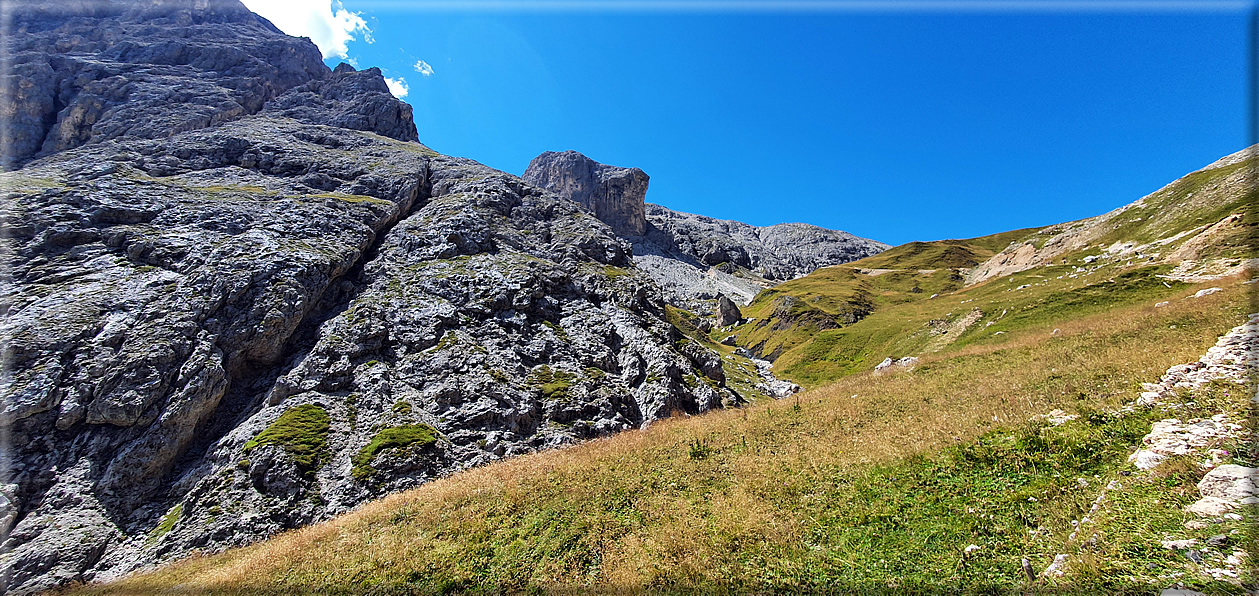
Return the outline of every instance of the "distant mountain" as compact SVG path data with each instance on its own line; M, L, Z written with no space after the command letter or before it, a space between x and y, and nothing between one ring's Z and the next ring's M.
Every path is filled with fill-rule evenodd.
M640 169L603 165L575 151L546 152L532 160L522 179L580 203L633 244L634 262L659 284L672 304L698 310L710 310L709 302L724 294L741 304L747 304L760 291L776 283L805 275L819 268L856 260L889 248L886 244L807 224L795 223L758 227L738 222L679 212L645 202L649 177Z

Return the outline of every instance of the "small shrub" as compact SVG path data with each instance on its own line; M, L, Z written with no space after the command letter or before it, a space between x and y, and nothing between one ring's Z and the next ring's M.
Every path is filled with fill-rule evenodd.
M713 450L704 440L696 438L689 445L689 458L695 460L704 459L711 455Z

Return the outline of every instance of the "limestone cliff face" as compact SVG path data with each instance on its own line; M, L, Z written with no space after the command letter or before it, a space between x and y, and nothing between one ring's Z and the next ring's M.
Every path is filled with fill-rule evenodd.
M890 246L844 232L801 223L787 223L764 227L681 212L645 202L647 175L638 169L602 165L577 152L546 152L533 159L522 179L582 204L634 245L634 262L659 284L672 304L700 312L713 309L710 303L722 294L745 305L761 290L776 283L800 277L822 267L849 262L884 251Z
M575 151L545 152L532 160L522 177L527 182L549 190L578 203L591 210L597 218L606 223L622 236L641 236L646 233L645 200L649 178L641 169L617 167L598 163Z
M75 1L11 0L5 3L10 20L3 50L10 72L0 80L0 101L8 126L0 130L4 167L12 168L34 157L115 138L157 139L238 119L262 111L268 103L295 87L303 86L302 91L274 108L288 111L303 103L316 111L328 108L314 100L327 101L353 97L341 110L358 114L316 115L319 123L370 131L406 141L417 139L409 106L392 99L378 73L337 77L323 64L319 50L307 40L286 36L264 19L248 11L238 0L105 0ZM337 89L355 88L339 98Z
M233 0L135 1L16 4L7 41L17 66L4 88L22 142L0 177L0 254L6 279L0 286L0 427L6 468L0 486L0 591L23 594L75 580L103 579L200 550L243 544L340 513L370 499L495 459L641 426L674 412L696 413L736 403L715 352L679 341L657 286L633 265L630 245L575 203L469 160L442 156L417 142L409 107L389 96L378 70L326 69L310 41L285 37ZM608 174L607 193L643 193L647 180Z

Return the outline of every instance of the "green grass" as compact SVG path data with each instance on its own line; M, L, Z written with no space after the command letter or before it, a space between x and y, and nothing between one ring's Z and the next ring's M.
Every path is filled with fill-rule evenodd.
M624 268L608 265L603 268L604 273L608 278L613 279L631 275L630 271Z
M147 542L151 543L155 542L163 536L171 531L182 515L182 503L176 505L165 514L158 524L150 533Z
M385 428L377 433L368 444L363 447L352 459L352 474L356 479L364 480L370 477L375 471L371 466L371 461L380 451L411 446L421 447L436 443L438 435L437 431L431 426L424 424L414 424Z
M1114 228L1102 238L1102 244L1124 241L1149 242L1168 237L1180 232L1216 223L1231 213L1249 213L1250 234L1253 238L1254 212L1253 206L1259 198L1259 189L1243 185L1240 192L1223 196L1216 195L1219 191L1215 188L1223 180L1256 166L1254 162L1243 161L1223 168L1192 173L1145 199L1143 207L1131 209L1121 214L1110 223Z
M775 359L775 374L811 388L872 367L885 358L918 355L925 351L961 349L968 345L1000 341L998 333L1016 333L1031 327L1066 322L1113 308L1140 303L1150 303L1185 295L1190 286L1158 277L1172 269L1168 265L1125 268L1112 265L1087 274L1074 273L1072 265L1041 267L963 288L959 275L944 268L929 274L915 272L893 272L871 277L844 266L828 268L764 292L744 311L757 319L736 329L738 344ZM978 307L983 315L967 329L945 329ZM869 311L855 322L846 322L844 312ZM787 299L795 302L788 312L780 307Z
M997 335L1076 318L1119 306L1180 296L1186 286L1157 277L1170 272L1173 266L1150 264L1144 258L1122 263L1106 261L1083 272L1076 269L1081 259L1117 242L1149 243L1183 233L1200 231L1234 214L1241 215L1234 224L1219 227L1208 237L1189 234L1176 241L1145 250L1168 255L1193 239L1194 249L1187 259L1259 257L1259 213L1252 207L1259 199L1259 189L1245 181L1255 179L1253 161L1188 175L1106 220L1100 233L1092 232L1090 244L1054 257L1055 265L1045 265L967 287L963 278L965 271L1013 244L1029 243L1040 248L1056 234L1081 224L1074 222L1043 228L1029 228L974 239L912 242L848 264L826 268L762 292L743 312L754 320L736 329L737 344L775 362L775 373L810 388L871 368L886 357L899 357L994 342ZM947 328L977 307L983 318L967 329Z
M973 267L1005 248L1012 242L1021 240L1038 232L1041 228L1027 228L971 239L955 239L927 242L912 242L892 248L873 256L850 263L846 266L873 269L903 269L908 270Z
M311 471L323 465L330 457L326 442L330 427L330 418L328 412L322 407L311 404L304 404L287 410L261 433L244 444L243 453L247 454L256 447L263 445L275 445L284 449L293 459L300 469Z

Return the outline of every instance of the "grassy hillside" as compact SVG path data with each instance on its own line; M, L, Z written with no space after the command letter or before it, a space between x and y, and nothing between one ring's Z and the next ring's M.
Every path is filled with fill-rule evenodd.
M1005 248L1012 242L1021 240L1039 231L1041 228L1027 228L971 239L955 239L927 242L912 242L891 248L879 254L850 263L845 266L867 269L883 269L908 270L948 268L952 269L973 267Z
M973 239L907 243L869 258L821 270L762 292L743 312L753 320L735 328L719 330L713 337L734 335L737 344L775 362L775 374L813 388L858 371L871 369L882 360L960 348L1032 325L1101 311L1119 305L1162 300L1182 290L1185 282L1205 273L1236 272L1259 255L1259 216L1253 206L1259 202L1259 167L1254 159L1192 173L1132 204L1099 217L1042 228L1029 228Z
M599 590L931 591L1006 592L1030 587L1018 564L1026 556L1039 571L1049 563L1101 486L1132 468L1123 461L1159 413L1114 411L1169 366L1194 360L1252 307L1246 286L1228 279L1223 292L1191 299L1198 286L1147 288L1137 279L1113 282L1137 287L1107 310L1091 301L1093 280L1053 315L1000 318L1008 333L976 335L947 351L925 355L915 369L853 375L793 399L663 423L591 443L495 463L375 502L350 515L228 553L183 561L155 572L82 591L91 594L245 593L414 593ZM1099 512L1094 557L1081 563L1067 591L1149 593L1186 568L1185 558L1161 550L1156 532L1181 521L1179 509L1197 477L1182 469L1175 475L1132 484L1142 499ZM1206 407L1246 408L1245 392L1222 390L1182 406L1187 417ZM1055 407L1082 414L1081 419L1055 428L1028 420ZM1217 527L1253 544L1253 527L1231 522ZM1253 451L1230 445L1234 461L1255 465ZM1231 584L1195 582L1187 584L1226 593L1237 590ZM994 299L1017 279L976 294ZM968 543L981 549L964 557Z
M487 465L367 505L354 513L246 548L184 561L109 585L81 588L91 594L409 593L583 591L1006 592L1036 590L1107 593L1152 593L1176 581L1214 593L1240 593L1236 583L1203 579L1202 566L1159 544L1166 535L1185 536L1183 507L1194 500L1202 470L1190 459L1172 461L1154 473L1140 472L1125 460L1163 411L1123 408L1170 366L1196 360L1218 337L1257 309L1249 270L1200 284L1202 267L1240 268L1255 253L1254 162L1238 162L1187 176L1137 203L1090 220L971 239L912 243L768 289L744 310L745 323L707 332L695 314L670 308L667 318L686 338L722 352L728 383L754 402L745 408L659 422L648 429ZM1223 412L1254 421L1253 387L1218 384L1177 396L1175 415L1187 420ZM735 344L775 359L775 373L811 388L793 399L757 401L754 370L725 339L733 334ZM1226 532L1232 544L1257 552L1254 519L1193 530L1195 539ZM1073 554L1067 580L1027 579L1019 563L1026 557L1038 572L1067 551ZM1254 444L1223 444L1227 462L1259 466ZM1057 407L1080 417L1056 427L1035 418ZM882 359L918 356L915 365L872 371ZM1092 520L1088 539L1073 532L1087 511ZM1112 479L1124 486L1095 501ZM1212 285L1224 290L1197 298L1195 292Z
M745 311L752 320L730 331L738 343L775 360L775 373L808 386L817 386L858 371L869 369L887 357L896 358L990 342L1001 333L1015 332L1029 325L1097 312L1123 304L1162 300L1184 289L1185 283L1159 278L1173 268L1169 265L1124 268L1107 266L1079 270L1073 265L1043 267L963 288L961 272L949 269L925 270L896 270L872 275L848 265L829 268L763 292Z

